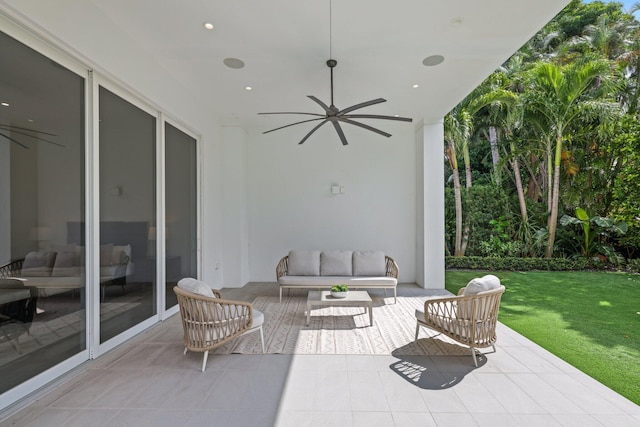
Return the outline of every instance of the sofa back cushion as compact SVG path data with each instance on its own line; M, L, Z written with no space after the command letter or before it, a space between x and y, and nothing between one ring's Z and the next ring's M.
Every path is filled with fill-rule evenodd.
M112 265L113 251L114 245L111 243L107 244L104 244L100 246L100 266L103 267Z
M52 276L67 277L74 276L78 276L80 272L80 267L74 267L74 262L76 255L75 251L64 251L62 252L57 252L55 259L55 262L53 267Z
M320 276L320 251L298 250L290 250L288 258L288 268L287 275L292 276Z
M53 268L56 256L56 252L36 252L34 251L27 254L23 263L22 270L22 276L31 277L35 277L50 276Z
M386 262L384 252L378 251L353 251L353 276L386 276Z
M335 251L323 251L320 255L320 274L323 276L352 276L353 267L352 266L352 259L353 251L341 251L337 250Z

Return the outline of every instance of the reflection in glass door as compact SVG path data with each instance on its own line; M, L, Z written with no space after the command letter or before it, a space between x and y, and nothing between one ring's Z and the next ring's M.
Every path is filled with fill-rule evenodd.
M0 395L86 349L85 276L84 272L85 246L84 236L75 234L73 224L84 224L85 79L0 31L0 188Z
M168 123L165 123L165 140L166 176L165 180L166 220L166 309L177 304L177 299L172 289L181 277L197 277L197 208L196 193L197 189L196 140Z
M156 195L155 177L156 141L156 118L101 86L99 92L100 222L100 343L104 342L156 314L156 256L155 243Z

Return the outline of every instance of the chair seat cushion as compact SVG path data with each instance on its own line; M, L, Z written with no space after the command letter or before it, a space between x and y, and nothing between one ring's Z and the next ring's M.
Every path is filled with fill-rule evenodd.
M341 276L286 276L279 277L278 282L280 286L290 286L316 288L330 287L337 284L346 284L351 288L373 288L377 287L384 288L389 288L397 286L397 278L383 276L379 277L363 277Z

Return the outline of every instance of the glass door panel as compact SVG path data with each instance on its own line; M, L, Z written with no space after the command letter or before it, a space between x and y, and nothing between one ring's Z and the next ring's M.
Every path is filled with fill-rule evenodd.
M85 79L5 34L0 32L0 376L0 394L41 373L86 349L85 276L84 270L85 236L74 234L75 225L84 224L85 188L84 158L85 154Z
M165 123L165 139L166 177L165 181L166 219L166 303L165 310L177 304L176 296L172 289L181 277L197 277L197 205L196 194L197 188L196 140L170 124Z
M101 86L99 92L100 224L100 280L96 285L100 295L100 344L156 314L156 247L155 234L156 204L155 166L156 150L156 118Z

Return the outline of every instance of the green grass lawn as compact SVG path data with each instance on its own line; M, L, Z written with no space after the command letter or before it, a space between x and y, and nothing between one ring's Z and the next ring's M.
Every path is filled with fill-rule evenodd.
M640 275L606 272L489 272L500 278L506 289L501 302L499 320L506 325L637 404L640 404ZM446 271L445 288L454 294L471 279L489 273L474 271Z

